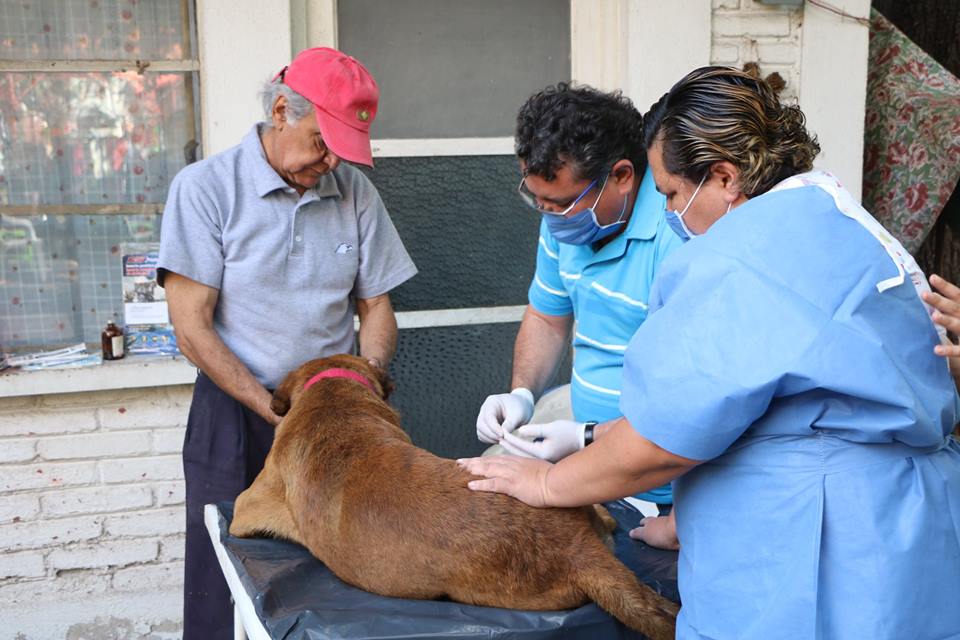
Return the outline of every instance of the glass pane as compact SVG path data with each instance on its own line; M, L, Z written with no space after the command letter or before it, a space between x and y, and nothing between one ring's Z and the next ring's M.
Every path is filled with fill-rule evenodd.
M374 139L407 138L512 137L518 108L534 92L547 85L570 78L570 0L406 0L351 0L337 3L338 46L364 63L379 84L381 100L372 132Z
M186 164L185 152L193 149L195 136L192 73L143 74L128 73L0 73L0 203L16 205L41 204L89 204L163 202L171 178Z
M375 170L363 170L376 186L407 249L420 270L418 275L393 290L390 295L394 308L401 311L527 304L530 282L535 269L540 215L530 213L517 195L516 184L520 178L516 158L504 155L377 158ZM457 224L451 224L451 214L457 211ZM490 212L495 212L495 224L491 224Z
M160 215L131 215L65 216L39 215L27 217L0 216L0 309L0 350L23 348L53 347L82 341L99 343L99 334L107 320L123 321L123 304L121 282L121 243L159 241Z
M0 5L0 59L67 59L80 60L103 59L187 59L191 57L186 36L188 25L184 0L4 0Z

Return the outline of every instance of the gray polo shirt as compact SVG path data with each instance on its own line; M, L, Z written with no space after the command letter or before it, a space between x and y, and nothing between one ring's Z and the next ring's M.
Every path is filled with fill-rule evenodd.
M354 298L367 299L386 293L414 275L417 270L405 249L374 186L360 171L344 162L301 197L269 166L258 135L259 125L254 127L238 146L182 169L172 181L162 219L159 282L167 269L220 291L213 322L221 339L267 388L275 388L287 373L310 358L354 351Z

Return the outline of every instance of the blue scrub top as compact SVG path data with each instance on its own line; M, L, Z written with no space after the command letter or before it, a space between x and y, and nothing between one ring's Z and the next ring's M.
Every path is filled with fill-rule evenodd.
M819 187L811 186L760 195L725 215L702 236L693 239L664 263L651 296L651 315L632 339L625 357L622 412L640 434L674 454L706 462L674 481L680 551L679 577L682 602L677 639L934 639L960 637L960 447L949 434L958 420L957 397L945 360L933 354L938 335L910 279L880 293L876 283L897 276L897 267L875 237L837 209L834 199Z
M623 359L629 340L647 317L647 305L651 287L660 264L667 255L683 243L667 226L664 215L665 198L657 192L649 168L643 177L627 228L597 252L591 246L560 243L552 236L545 222L541 222L536 273L529 289L529 302L537 311L549 315L574 315L576 325L573 338L574 362L571 378L571 400L575 420L604 422L621 416L619 407ZM662 504L673 502L669 484L638 496L642 499Z

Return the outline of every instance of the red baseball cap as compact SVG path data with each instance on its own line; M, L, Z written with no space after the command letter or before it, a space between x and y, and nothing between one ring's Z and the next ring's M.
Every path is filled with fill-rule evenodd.
M290 64L277 74L286 85L309 100L314 106L317 120L324 143L337 155L345 160L373 167L369 133L370 126L375 118L379 95L377 84L364 66L354 58L334 49L323 47L302 50Z

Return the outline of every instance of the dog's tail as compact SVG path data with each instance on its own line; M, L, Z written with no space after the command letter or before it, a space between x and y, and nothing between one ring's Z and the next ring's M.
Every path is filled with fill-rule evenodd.
M678 605L655 593L652 589L638 581L634 574L604 547L593 552L580 555L575 579L581 591L603 609L627 626L646 635L651 640L674 640Z

